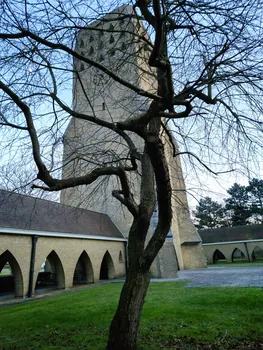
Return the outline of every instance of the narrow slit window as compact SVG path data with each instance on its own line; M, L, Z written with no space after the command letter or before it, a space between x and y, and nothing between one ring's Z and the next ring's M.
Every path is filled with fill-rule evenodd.
M123 41L121 47L122 52L123 51L127 50L126 49L126 45Z
M111 44L114 43L115 39L114 41L114 38L112 34L110 37L109 43Z
M91 46L89 52L90 55L94 54L94 50L93 46Z
M116 49L111 49L109 52L110 56L114 56L116 51L114 50Z

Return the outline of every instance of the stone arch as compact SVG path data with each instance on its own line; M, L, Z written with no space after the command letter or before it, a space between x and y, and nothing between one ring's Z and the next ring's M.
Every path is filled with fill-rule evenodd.
M247 261L247 257L245 255L239 248L235 248L232 253L232 262L240 262Z
M111 279L113 279L115 276L115 270L112 257L111 256L107 250L102 260L100 270L100 280Z
M218 249L216 249L213 254L213 264L224 262L224 263L226 262L226 258L224 254Z
M76 265L73 278L73 285L80 284L94 283L94 276L92 264L90 259L86 251L84 250L81 254L76 264Z
M23 293L24 287L22 272L18 262L17 261L13 254L8 250L6 250L0 257L0 273L4 267L8 262L12 271L12 275L8 279L7 277L5 283L3 283L2 286L0 285L0 293L5 292L3 293L14 291L14 296L17 297L23 297ZM4 289L2 290L1 291L1 286ZM3 278L4 280L4 277L0 277Z
M253 251L252 254L252 260L254 261L259 260L263 260L263 249L258 246L256 246Z
M120 251L119 254L119 263L123 263L124 261L122 251Z
M56 252L53 250L48 255L45 260L43 264L43 270L38 273L37 281L36 282L36 289L41 288L52 288L56 289L58 288L62 289L65 288L65 278L64 269L61 261L59 257Z

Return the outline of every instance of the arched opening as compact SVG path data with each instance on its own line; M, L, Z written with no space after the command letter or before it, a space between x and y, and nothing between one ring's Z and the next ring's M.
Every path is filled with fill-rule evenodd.
M89 55L93 55L94 54L94 50L93 46L91 46L89 51Z
M263 260L263 249L259 248L261 247L256 246L253 251L252 254L252 260L254 261Z
M225 263L226 261L226 259L224 255L220 250L216 249L213 255L213 262L214 264L219 263Z
M19 297L23 297L23 279L21 269L17 261L10 251L6 250L0 257L0 295L10 294L10 296Z
M236 248L236 250L235 248L232 254L232 260L233 264L235 262L243 262L247 261L247 259L244 254L240 249Z
M123 263L124 262L122 253L120 250L119 255L119 263Z
M83 71L85 68L84 63L82 61L80 64L80 71Z
M109 41L110 44L114 43L115 39L114 39L113 35L111 35Z
M104 280L113 279L115 276L115 271L113 261L108 251L107 251L104 256L102 260L100 271L100 280Z
M83 251L78 260L76 266L73 279L73 285L85 284L94 282L93 268L92 267L91 261L86 251Z
M122 42L121 49L124 53L126 50L126 46L125 42Z
M65 288L65 281L64 270L60 259L55 251L53 250L47 257L41 266L41 269L38 275L36 283L36 288L34 289L61 289Z

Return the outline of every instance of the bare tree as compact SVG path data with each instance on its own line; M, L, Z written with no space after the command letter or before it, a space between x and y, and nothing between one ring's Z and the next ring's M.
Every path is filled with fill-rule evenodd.
M108 349L135 349L139 327L141 311L150 280L149 271L151 264L162 246L170 227L172 216L171 196L172 190L167 153L164 148L165 139L173 151L173 156L183 155L198 168L215 173L231 170L241 162L249 168L251 154L259 154L262 143L262 44L262 1L205 1L151 1L139 0L133 4L133 11L122 18L132 18L134 22L143 23L149 35L123 28L135 41L147 47L144 63L138 66L141 71L151 72L154 80L153 89L143 88L137 82L122 78L120 67L114 68L103 64L102 60L83 53L75 44L79 31L94 30L93 20L99 21L122 3L95 2L32 0L2 0L1 5L1 26L0 30L1 46L1 99L0 122L5 133L4 146L12 149L11 157L19 155L27 156L27 165L31 163L38 177L32 187L50 191L57 191L83 185L92 186L105 177L116 177L118 180L112 194L133 216L128 243L128 254L129 266L117 309L110 328ZM70 107L69 94L72 84L72 77L78 81L87 101L92 101L81 78L81 72L86 64L94 70L94 77L102 74L132 93L144 106L118 122L99 118L94 109L89 113L77 111ZM61 148L66 123L69 117L89 123L110 136L107 146L103 146L104 153L79 152L78 161L85 162L86 168L72 177L60 178L61 165L56 160L56 153ZM158 202L158 223L153 235L147 244L145 240L156 201ZM131 180L132 175L140 172L139 196L134 195L135 188ZM116 140L123 145L121 153L116 152ZM173 137L179 142L180 152L173 143ZM133 141L140 138L140 147ZM122 46L124 54L128 48Z

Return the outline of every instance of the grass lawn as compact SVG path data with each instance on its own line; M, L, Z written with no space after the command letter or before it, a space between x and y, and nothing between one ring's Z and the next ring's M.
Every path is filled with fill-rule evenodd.
M227 263L222 263L210 264L207 266L212 267L252 267L263 266L263 260L261 260L261 261L249 263L250 262L245 262Z
M139 343L140 349L146 350L169 349L263 349L263 291L258 288L184 288L185 281L173 283L151 283L143 311ZM105 349L108 328L116 306L122 284L114 283L65 294L31 302L0 308L0 349L96 349Z
M3 268L1 272L0 271L0 276L6 276L11 275L11 273L9 269Z

